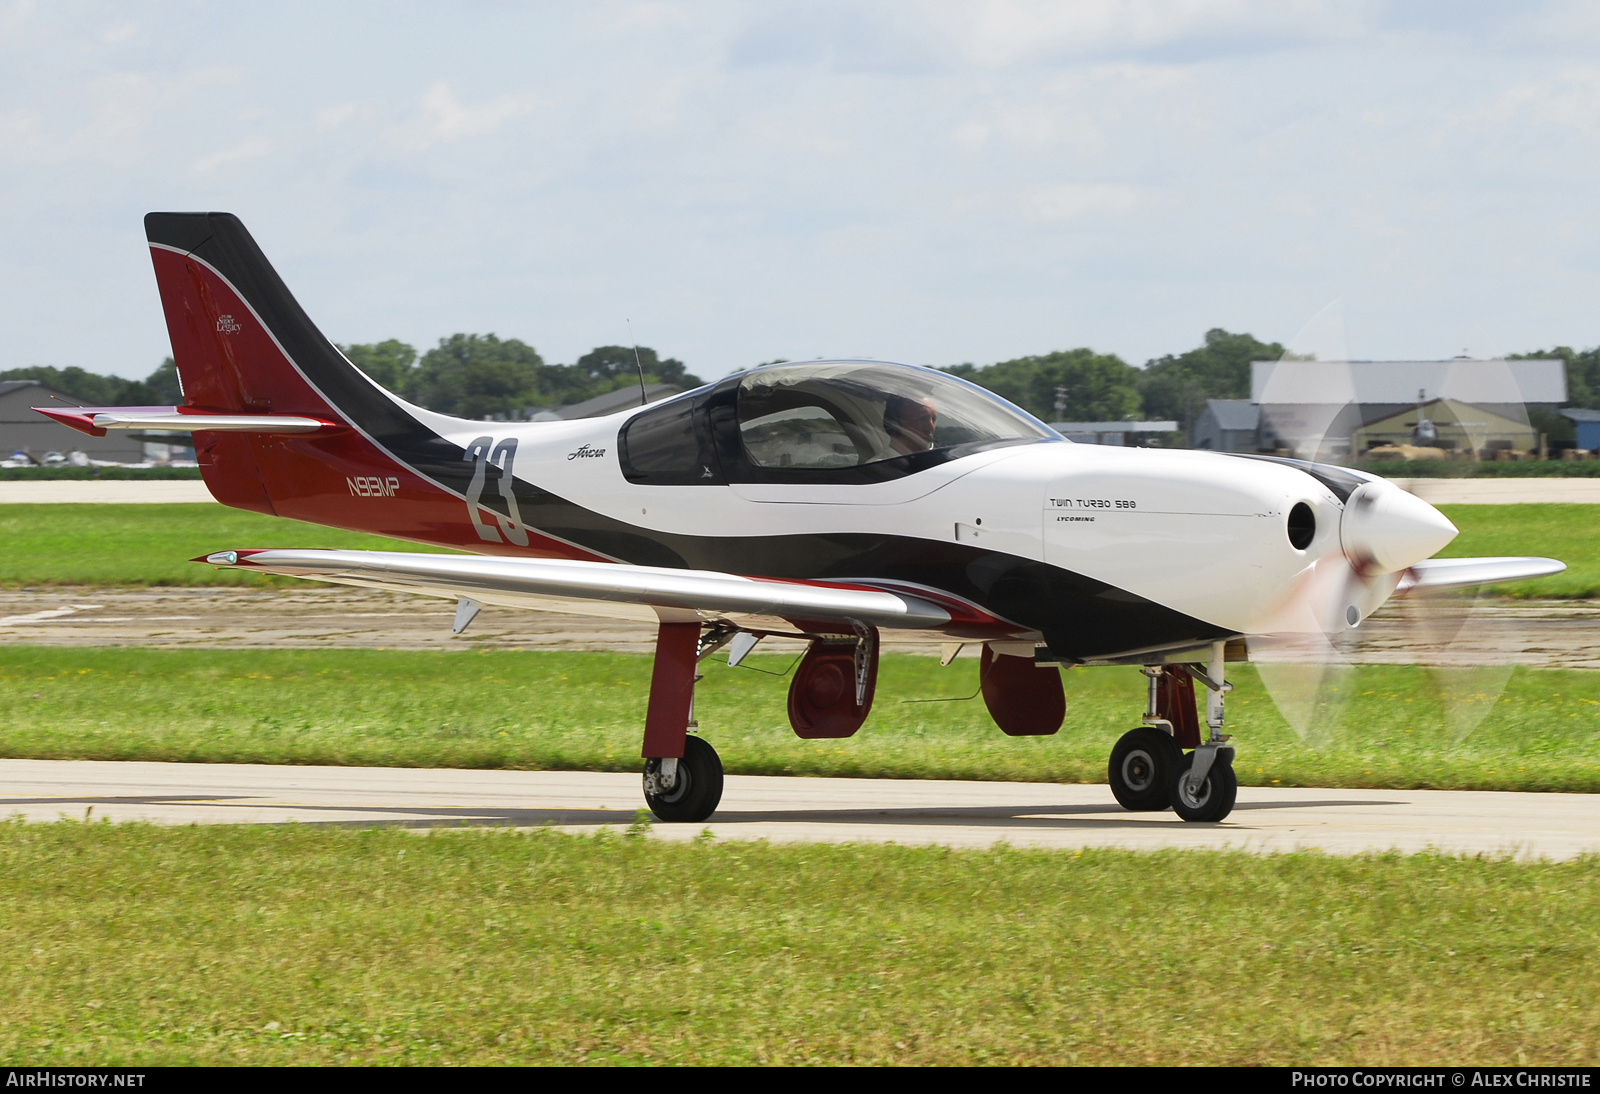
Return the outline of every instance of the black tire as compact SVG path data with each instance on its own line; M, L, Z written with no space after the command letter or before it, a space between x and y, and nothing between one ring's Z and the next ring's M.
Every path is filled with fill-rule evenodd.
M1238 784L1236 774L1233 769L1231 755L1224 751L1218 755L1198 792L1192 795L1185 790L1183 780L1193 766L1194 752L1183 756L1171 785L1171 801L1173 809L1186 822L1219 822L1230 814L1236 802Z
M1140 726L1123 735L1113 748L1108 767L1108 776L1113 795L1122 806L1131 811L1160 811L1170 807L1172 779L1183 754L1180 748L1167 732L1152 726Z
M653 794L646 788L645 799L650 811L661 821L671 823L693 823L706 820L715 812L723 792L723 768L719 757L711 745L702 739L691 735L686 739L684 756L679 760L676 781L672 791L664 795ZM659 769L660 760L651 759L646 761L646 777Z

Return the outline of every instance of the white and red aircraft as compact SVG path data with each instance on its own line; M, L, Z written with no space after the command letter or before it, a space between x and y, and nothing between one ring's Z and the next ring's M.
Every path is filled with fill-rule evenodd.
M177 407L38 409L58 421L97 436L112 428L191 430L206 484L218 501L243 509L466 550L469 554L280 549L222 549L196 562L458 599L458 633L483 604L649 618L660 623L643 742L645 800L663 821L703 821L720 801L723 769L714 749L691 729L697 662L724 645L736 664L763 635L803 636L810 644L789 687L788 717L801 738L848 738L864 723L873 701L880 629L909 629L982 645L981 692L994 719L1008 735L1054 734L1066 713L1059 665L1138 665L1149 678L1146 716L1113 749L1108 770L1113 795L1129 810L1175 809L1186 821L1220 821L1233 807L1237 785L1224 724L1225 661L1246 659L1250 637L1353 628L1396 592L1558 573L1561 562L1530 558L1429 560L1457 531L1436 509L1380 478L1332 466L1268 458L1074 444L995 394L935 370L867 360L768 365L611 417L541 423L464 421L404 402L356 369L306 316L237 217L220 213L152 213L144 221L185 402ZM1204 686L1207 733L1202 737L1193 684Z

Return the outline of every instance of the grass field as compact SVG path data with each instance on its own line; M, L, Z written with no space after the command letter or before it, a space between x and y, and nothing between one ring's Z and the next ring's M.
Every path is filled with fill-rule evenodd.
M1548 864L1428 856L1339 859L1307 854L962 851L911 847L687 843L536 832L253 827L154 827L69 823L0 826L0 1055L15 1065L426 1063L1393 1064L1592 1064L1600 1047L1600 859Z
M206 503L187 504L0 504L0 584L11 586L63 584L80 585L305 585L294 579L224 570L187 561L208 552L237 547L293 547L425 551L433 548L382 537L338 530Z
M232 547L265 546L428 550L414 544L305 524L210 504L134 505L60 505L0 505L0 585L17 586L56 584L165 585L302 584L293 580L222 570L186 561L201 554ZM1570 567L1564 575L1495 588L1494 592L1527 597L1600 597L1600 538L1593 533L1597 507L1578 504L1491 505L1441 506L1462 533L1443 554L1449 556L1540 554L1560 558Z
M18 646L0 648L0 755L13 757L636 771L650 672L648 656L610 653L337 650L201 651ZM1135 669L1078 669L1067 673L1068 723L1055 737L1008 739L994 726L981 702L908 702L904 700L969 696L976 688L976 663L965 659L943 669L931 657L884 656L874 712L857 737L837 742L795 739L785 716L786 679L709 662L696 696L701 729L734 773L1103 783L1109 749L1143 712L1143 679ZM1330 748L1309 748L1285 726L1248 666L1240 666L1228 711L1242 783L1257 785L1460 788L1600 792L1600 672L1520 669L1482 727L1454 745L1419 668L1377 665L1356 671L1354 697ZM756 655L745 664L782 672L791 659Z
M1445 505L1438 508L1460 529L1460 536L1439 554L1443 557L1514 555L1540 555L1559 559L1568 565L1567 572L1551 577L1488 588L1490 594L1544 598L1600 598L1600 506L1580 504L1517 504L1513 505Z

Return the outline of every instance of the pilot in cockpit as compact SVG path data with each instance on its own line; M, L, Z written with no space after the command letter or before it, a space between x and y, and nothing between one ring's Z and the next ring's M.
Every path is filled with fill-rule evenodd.
M931 399L906 396L892 396L884 406L884 428L894 452L901 456L932 450L938 414Z

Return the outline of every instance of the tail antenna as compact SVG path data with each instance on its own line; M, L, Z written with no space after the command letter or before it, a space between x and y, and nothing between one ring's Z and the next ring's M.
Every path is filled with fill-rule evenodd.
M641 406L646 405L648 401L645 378L640 357L638 345L632 334L631 327L631 318L626 321L629 331L630 339L633 343L633 347L639 379L641 398Z

